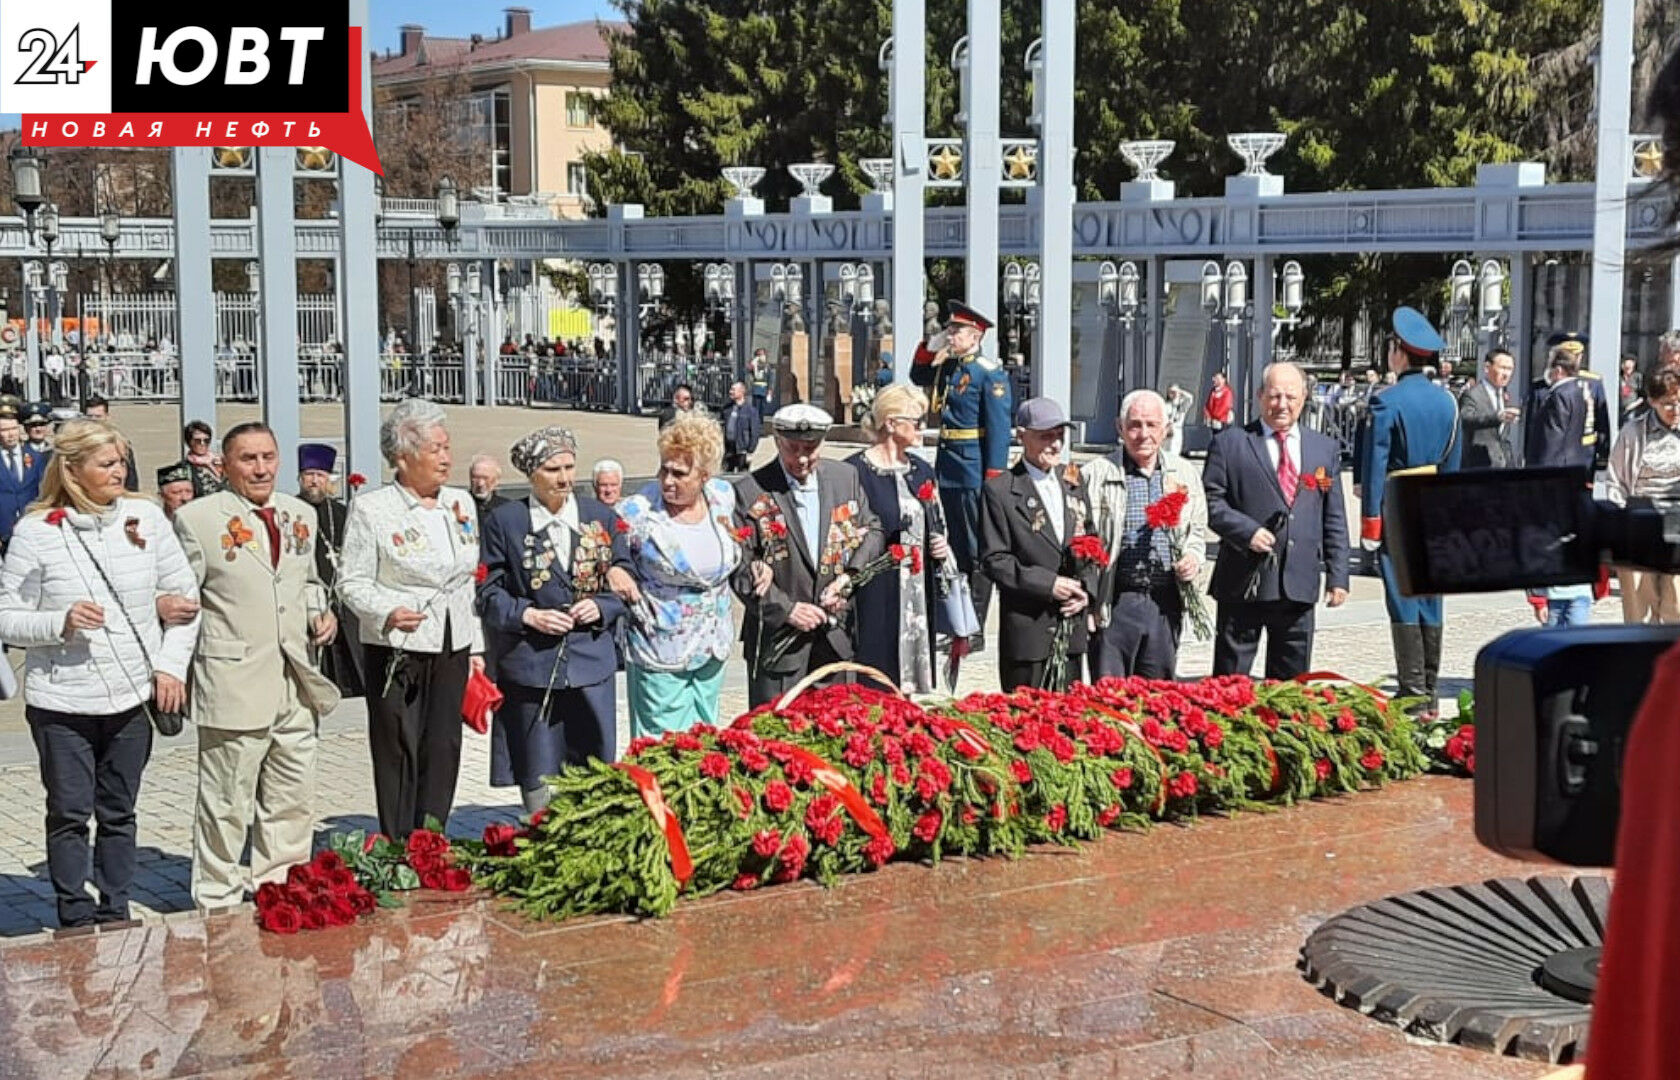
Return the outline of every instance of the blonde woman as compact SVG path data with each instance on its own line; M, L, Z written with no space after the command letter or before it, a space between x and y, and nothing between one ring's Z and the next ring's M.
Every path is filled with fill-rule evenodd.
M869 507L880 520L887 546L901 545L908 554L895 571L879 574L854 594L856 659L896 680L905 692L929 693L935 689L934 637L929 597L933 595L936 567L950 556L931 466L909 452L919 445L929 402L922 390L908 383L894 383L877 391L867 425L874 442L847 460L857 471Z
M734 489L719 477L725 446L720 426L708 416L684 413L658 434L659 479L617 506L626 528L630 565L627 579L614 571L615 585L631 605L632 617L627 637L626 672L632 734L653 737L701 722L717 724L724 668L734 642L730 580L741 569L742 550L733 533Z
M46 802L47 854L60 925L65 928L126 920L136 857L136 799L153 738L148 709L178 714L185 706L185 680L198 631L196 608L179 624L165 627L156 610L161 595L198 598L196 579L168 521L154 502L125 492L127 440L104 421L76 420L62 426L42 481L42 495L16 527L0 575L0 640L26 650L24 682L25 715L38 751ZM91 876L99 895L97 902L85 891L90 876L87 820L96 820Z

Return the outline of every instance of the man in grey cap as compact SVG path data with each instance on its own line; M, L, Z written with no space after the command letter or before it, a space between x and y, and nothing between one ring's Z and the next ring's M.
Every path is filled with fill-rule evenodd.
M822 459L819 449L833 421L827 413L809 404L794 404L779 409L770 420L778 457L736 482L735 524L746 554L733 586L747 609L742 634L749 671L749 703L754 707L775 699L812 670L853 656L853 642L845 615L853 577L884 550L883 533L862 492L857 471L844 463ZM753 568L760 563L769 569L772 583L761 598L754 587Z
M1024 401L1015 413L1015 424L1024 453L1011 469L986 481L982 490L980 570L996 585L999 595L999 675L1005 693L1025 685L1061 690L1078 675L1087 644L1087 609L1096 589L1100 566L1073 556L1073 540L1094 530L1085 481L1076 466L1060 464L1069 421L1058 402L1041 397ZM1054 644L1061 629L1067 632L1065 655L1056 658Z

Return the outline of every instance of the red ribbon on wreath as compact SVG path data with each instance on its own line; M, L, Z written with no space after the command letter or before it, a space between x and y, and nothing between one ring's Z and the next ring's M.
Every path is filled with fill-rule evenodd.
M804 748L789 743L767 742L766 746L785 752L791 758L799 760L811 769L814 780L832 793L864 832L873 838L881 839L889 835L887 828L876 813L846 776L819 756Z
M1373 686L1358 682L1336 673L1327 671L1304 672L1296 676L1293 681L1299 684L1304 684L1315 681L1325 681L1345 683L1368 692L1386 709L1389 698Z
M956 717L943 717L944 721L955 730L957 738L979 754L983 755L990 750L989 744L970 723Z
M622 762L614 765L630 777L655 823L663 832L667 845L673 872L680 891L694 875L694 868L682 829L674 813L665 802L657 780L652 772L639 766Z

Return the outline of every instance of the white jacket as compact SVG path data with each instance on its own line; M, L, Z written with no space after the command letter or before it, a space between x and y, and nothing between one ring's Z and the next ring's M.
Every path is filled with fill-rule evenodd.
M185 681L198 631L198 620L164 630L156 613L156 599L164 592L198 599L197 583L179 542L160 508L149 500L126 495L97 517L68 510L61 524L49 526L45 512L32 512L17 523L0 574L0 641L27 649L24 688L27 704L56 712L91 716L114 715L152 698L152 667ZM101 630L64 632L66 614L73 603L86 600L102 606L106 622ZM115 599L90 560L90 551L121 595ZM141 636L145 651L136 643L130 620ZM118 598L128 618L115 605Z
M424 513L418 497L398 483L353 497L346 520L337 585L338 596L358 618L362 643L401 648L408 652L434 654L444 651L444 624L452 624L455 647L470 644L473 655L484 651L482 629L475 609L476 591L475 573L481 560L476 502L466 490L447 486L440 488L435 503L447 514L448 547L433 544L421 520ZM384 632L387 617L399 606L422 612L427 617L413 633Z

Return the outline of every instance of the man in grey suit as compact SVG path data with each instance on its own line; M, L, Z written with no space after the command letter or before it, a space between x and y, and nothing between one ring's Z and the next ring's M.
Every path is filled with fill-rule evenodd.
M853 644L845 616L853 578L885 549L882 531L866 500L855 468L820 458L821 443L832 423L828 414L812 405L783 406L770 420L778 458L736 482L735 524L746 553L733 587L747 607L742 634L749 671L749 703L754 707L775 699L814 669L853 656ZM754 586L753 571L758 564L769 568L771 584L761 597Z
M1459 398L1462 445L1461 469L1515 468L1518 462L1512 429L1520 414L1507 389L1514 371L1514 358L1510 352L1496 348L1489 352L1484 361L1481 379L1465 388Z

